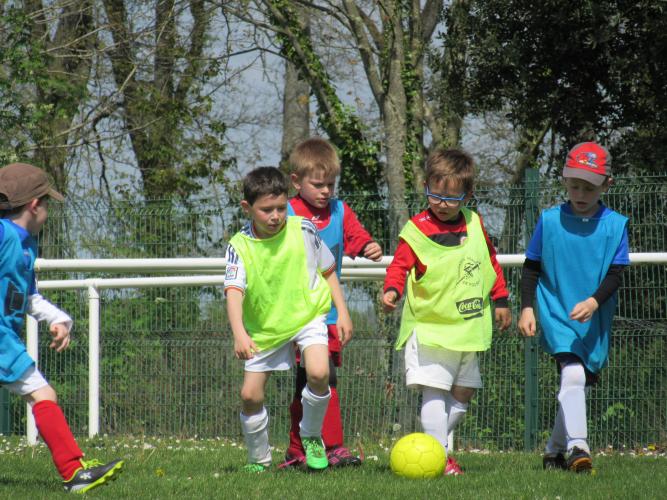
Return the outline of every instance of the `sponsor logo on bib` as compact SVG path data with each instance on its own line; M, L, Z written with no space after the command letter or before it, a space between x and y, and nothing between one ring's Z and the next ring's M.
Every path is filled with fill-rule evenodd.
M463 316L464 320L480 317L483 315L483 299L480 297L476 297L472 298L466 299L456 302L457 309L459 313Z

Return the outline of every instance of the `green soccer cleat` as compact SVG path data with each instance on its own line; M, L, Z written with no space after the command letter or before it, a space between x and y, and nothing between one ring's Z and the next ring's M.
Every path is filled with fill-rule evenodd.
M122 460L115 460L104 465L100 461L96 460L87 461L81 460L82 467L77 470L69 480L63 482L65 492L82 494L111 480L115 480L117 476L122 470L124 463Z
M247 473L262 473L268 470L268 466L262 464L256 463L248 463L250 464L246 464L243 468L243 471Z
M306 457L306 464L309 469L316 470L323 470L327 468L329 464L324 445L320 437L302 437L302 442Z

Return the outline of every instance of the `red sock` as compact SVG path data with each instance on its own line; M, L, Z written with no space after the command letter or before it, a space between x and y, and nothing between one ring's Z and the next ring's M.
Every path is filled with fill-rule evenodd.
M303 413L303 409L300 397L295 397L290 406L290 413L291 423L289 435L290 442L286 454L295 457L303 456L305 454L301 440L300 433L300 423Z
M48 400L44 400L35 404L32 409L38 430L51 453L53 461L58 471L65 481L70 479L76 470L82 466L80 459L84 456L74 438L64 415L58 404Z
M327 450L336 447L343 445L343 432L342 421L339 397L336 388L330 387L331 395L326 413L324 418L322 430L322 438Z

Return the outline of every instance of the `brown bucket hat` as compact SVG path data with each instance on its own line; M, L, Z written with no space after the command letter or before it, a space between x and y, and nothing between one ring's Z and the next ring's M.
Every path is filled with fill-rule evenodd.
M34 199L43 197L47 195L52 198L58 201L64 201L63 195L56 191L45 171L32 165L24 163L13 163L0 168L0 209L5 210L13 209L25 205Z

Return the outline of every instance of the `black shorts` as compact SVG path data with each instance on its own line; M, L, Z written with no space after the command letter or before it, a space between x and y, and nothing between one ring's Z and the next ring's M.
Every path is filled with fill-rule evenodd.
M569 364L580 364L584 367L586 379L586 386L592 386L596 385L599 379L599 373L594 373L588 370L580 358L576 355L572 353L558 353L552 356L555 358L557 369L558 374L559 378L563 367Z

